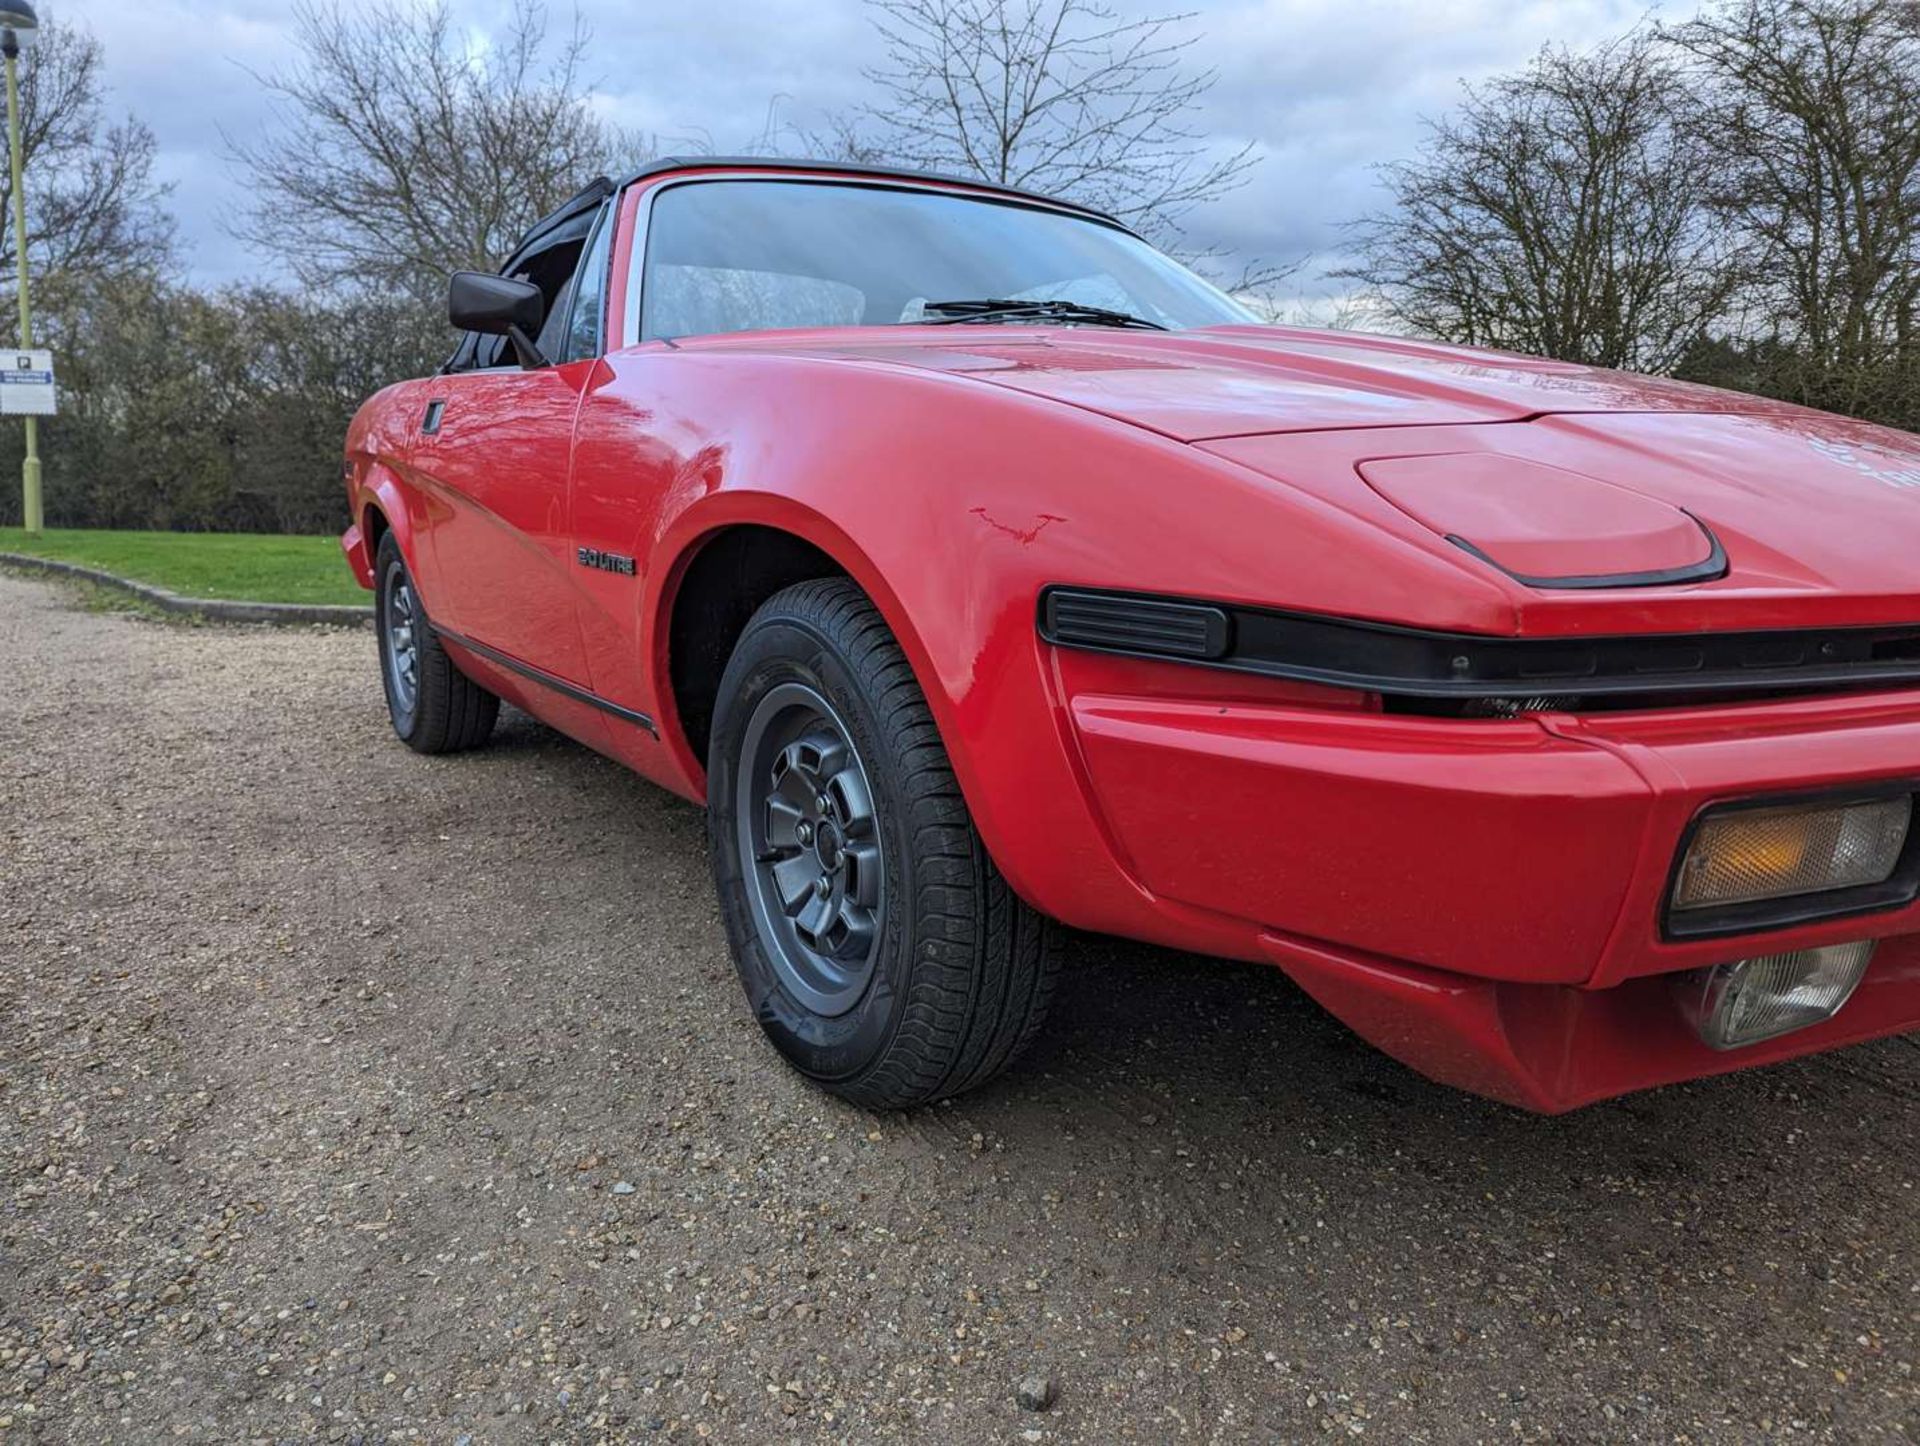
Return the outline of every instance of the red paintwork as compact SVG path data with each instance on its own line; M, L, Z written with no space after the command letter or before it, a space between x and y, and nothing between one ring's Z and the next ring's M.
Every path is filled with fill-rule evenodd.
M1504 984L1339 954L1275 937L1265 941L1271 957L1324 1006L1372 1042L1437 1080L1540 1112L1554 1113L1648 1086L1726 1073L1885 1036L1892 1022L1920 1018L1920 938L1909 936L1885 944L1847 1007L1829 1021L1792 1035L1724 1053L1701 1044L1673 1006L1671 981L1651 977L1606 990Z
M1559 467L1508 458L1498 472L1490 474L1481 456L1462 454L1389 458L1362 463L1360 474L1373 490L1442 538L1456 536L1472 543L1508 572L1524 577L1609 576L1677 570L1708 561L1712 543L1696 521L1671 503Z
M356 522L346 530L341 539L342 550L350 569L359 585L370 590L374 587L375 581L362 527Z
M720 530L745 523L788 531L824 550L870 594L897 634L927 695L982 836L1022 897L1070 925L1279 965L1364 1036L1434 1076L1535 1109L1561 1109L1607 1095L1920 1026L1920 908L1706 944L1663 944L1655 923L1676 847L1691 816L1710 801L1857 780L1920 777L1920 692L1489 723L1384 715L1350 694L1192 668L1054 651L1035 636L1035 601L1045 584L1121 587L1489 634L1559 635L1913 622L1920 608L1920 442L1905 435L1750 397L1430 344L1250 326L1165 334L1022 326L822 329L630 345L619 335L636 211L651 180L622 196L609 315L614 347L602 361L402 383L365 405L347 442L356 525L393 527L434 620L659 722L658 738L456 647L463 666L511 700L691 800L705 787L670 694L666 627L686 565ZM1786 947L1872 936L1886 940L1861 992L1831 1024L1727 1055L1704 1049L1678 1020L1659 974ZM1555 576L1695 562L1700 534L1680 508L1714 530L1730 562L1713 584L1578 593L1533 591L1445 540L1458 531L1517 572ZM634 578L577 566L580 545L635 557ZM428 401L446 404L438 436L418 434Z

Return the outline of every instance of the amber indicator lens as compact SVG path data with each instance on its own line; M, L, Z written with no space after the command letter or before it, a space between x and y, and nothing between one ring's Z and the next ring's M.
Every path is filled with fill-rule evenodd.
M1881 884L1892 878L1905 848L1912 815L1912 796L1851 803L1739 809L1708 815L1699 826L1678 872L1672 902L1675 911L1719 907Z
M1690 972L1676 977L1681 1009L1706 1045L1723 1050L1761 1042L1831 1019L1847 1001L1864 974L1875 949L1872 940L1765 956Z

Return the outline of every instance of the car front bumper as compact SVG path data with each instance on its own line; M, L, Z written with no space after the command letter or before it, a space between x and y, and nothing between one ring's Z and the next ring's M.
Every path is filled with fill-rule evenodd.
M1537 1112L1558 1113L1629 1092L1748 1068L1920 1029L1920 934L1883 940L1862 982L1839 1012L1823 1023L1742 1048L1721 1051L1705 1046L1683 1020L1670 979L1650 976L1598 989L1495 981L1357 956L1269 934L1262 941L1270 957L1323 1006L1373 1045L1437 1081Z
M1743 935L1671 941L1660 928L1678 850L1702 808L1745 798L1920 779L1920 692L1580 716L1555 714L1481 722L1193 696L1203 670L1188 670L1184 696L1156 669L1153 690L1116 692L1125 664L1064 669L1062 682L1088 789L1120 866L1171 920L1235 918L1250 930L1256 947L1364 1038L1432 1077L1531 1109L1553 1112L1639 1088L1741 1068L1920 1027L1920 904ZM1758 955L1867 938L1881 941L1862 985L1832 1020L1762 1043L1720 1053L1701 1043L1681 1016L1669 975Z

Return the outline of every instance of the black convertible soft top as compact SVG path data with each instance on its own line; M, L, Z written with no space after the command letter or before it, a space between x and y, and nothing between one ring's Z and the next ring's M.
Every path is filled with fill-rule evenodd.
M912 169L848 162L787 158L694 155L659 158L634 171L617 184L604 175L592 179L554 210L538 220L521 239L502 269L509 272L522 256L568 240L585 238L601 205L616 191L633 182L674 171L700 167L747 168L765 171L826 171L873 178L913 180L956 185L1072 211L1124 228L1124 224L1107 214L1084 204L985 180Z
M1116 225L1125 225L1115 218L1085 204L975 177L956 176L936 172L843 161L749 156L693 156L663 157L650 162L622 179L621 186L671 171L701 167L747 168L770 171L824 171L879 178L924 181L962 186L1079 212Z
M600 205L617 188L607 176L596 176L560 206L536 222L521 239L514 252L515 258L535 247L536 243L547 244L570 238L562 234L571 227L584 235Z

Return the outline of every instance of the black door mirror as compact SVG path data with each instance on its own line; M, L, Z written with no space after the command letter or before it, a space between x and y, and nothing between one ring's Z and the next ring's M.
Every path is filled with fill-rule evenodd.
M546 304L541 288L531 282L477 271L456 271L450 279L448 311L451 324L460 330L507 337L521 366L532 369L549 364L532 339L538 335L545 320Z

